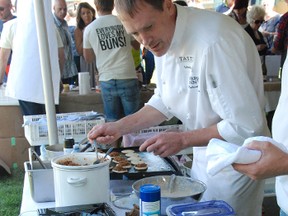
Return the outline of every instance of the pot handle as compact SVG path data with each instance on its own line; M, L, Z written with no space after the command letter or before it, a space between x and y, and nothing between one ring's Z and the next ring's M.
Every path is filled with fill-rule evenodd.
M80 178L82 177L68 177L67 179L67 183L73 186L78 187L85 185L87 183L87 179L86 177Z

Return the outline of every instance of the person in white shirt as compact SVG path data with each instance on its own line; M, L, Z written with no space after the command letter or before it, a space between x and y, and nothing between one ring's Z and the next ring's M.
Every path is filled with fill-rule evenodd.
M279 148L268 142L259 142L253 141L248 147L252 149L260 150L262 152L262 156L259 161L252 164L246 165L234 164L234 168L238 171L247 175L253 179L263 179L271 177L276 176L276 190L277 202L281 209L280 216L287 216L288 214L288 153L281 150ZM280 143L284 144L288 149L288 136L286 135L288 127L288 118L287 114L288 100L288 58L286 58L283 68L282 72L281 89L281 94L278 105L275 112L272 125L272 131L273 139Z
M139 43L130 36L126 32L118 17L112 14L112 10L114 9L114 4L113 0L96 0L94 1L98 17L84 29L83 43L83 54L86 62L90 63L96 60L96 65L99 72L99 79L104 109L107 121L115 121L120 119L121 117L129 115L138 111L140 102L140 95L137 76L136 76L134 63L131 50L132 48L139 49Z
M246 138L259 135L270 135L264 113L264 99L262 70L258 53L253 42L247 33L229 17L210 11L174 5L170 0L141 1L137 0L115 0L115 7L119 17L127 32L133 36L155 55L157 82L157 87L154 94L146 105L139 111L116 122L96 126L89 132L88 137L91 141L95 139L100 143L110 143L125 134L156 125L175 116L183 123L185 130L180 132L168 132L160 133L144 142L140 147L140 151L147 151L163 157L173 155L186 148L193 147L193 165L191 173L192 177L203 181L208 186L201 201L219 199L228 202L233 208L238 216L260 216L264 190L264 181L254 181L230 167L211 177L207 173L206 147L211 138L218 138L241 146Z

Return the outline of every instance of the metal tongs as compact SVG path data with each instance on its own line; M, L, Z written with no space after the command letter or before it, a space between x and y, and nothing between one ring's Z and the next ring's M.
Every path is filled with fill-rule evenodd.
M29 148L28 151L29 156L29 160L31 168L32 171L33 169L33 161L32 157L34 154L36 158L39 162L43 169L47 169L47 168L46 166L36 152L31 148Z

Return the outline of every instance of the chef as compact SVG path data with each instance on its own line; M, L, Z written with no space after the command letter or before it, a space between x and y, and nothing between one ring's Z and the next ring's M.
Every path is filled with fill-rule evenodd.
M146 105L139 111L118 121L94 127L88 134L90 140L96 139L99 143L111 143L125 134L156 125L175 116L182 121L185 130L181 132L168 132L159 134L147 140L140 146L140 150L151 152L162 157L175 154L182 150L192 146L194 156L193 165L191 173L193 178L199 179L206 183L207 189L203 196L202 201L216 199L223 200L229 203L238 215L245 216L254 216L261 215L264 181L252 181L250 178L235 171L231 168L227 168L213 177L207 175L206 170L207 163L205 155L206 146L211 138L216 138L240 145L248 137L260 135L270 136L264 113L264 102L263 81L259 56L253 42L242 28L232 19L217 13L175 5L169 0L142 1L138 0L115 0L115 7L126 30L155 55L157 79L157 87L155 93Z

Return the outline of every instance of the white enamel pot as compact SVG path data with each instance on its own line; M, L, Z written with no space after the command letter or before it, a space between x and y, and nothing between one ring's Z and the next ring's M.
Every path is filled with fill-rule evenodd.
M76 205L89 204L105 202L109 202L109 187L110 183L109 166L111 159L108 155L105 161L98 164L92 164L96 159L95 152L91 153L75 153L67 155L63 155L58 157L53 158L51 162L53 168L54 178L55 199L55 203L57 207L63 206ZM65 165L68 161L78 165L77 166ZM104 157L104 154L98 153L98 158Z

